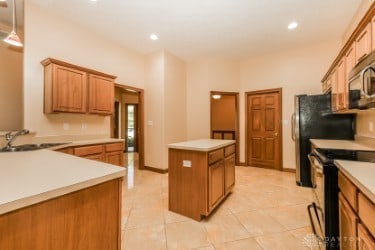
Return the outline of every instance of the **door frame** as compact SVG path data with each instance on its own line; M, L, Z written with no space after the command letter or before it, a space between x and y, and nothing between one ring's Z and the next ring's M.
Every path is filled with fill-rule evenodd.
M212 101L212 96L216 94L221 95L234 96L235 98L235 114L236 112L235 119L235 124L236 122L235 129L236 151L235 162L236 165L241 165L239 160L240 150L240 139L239 120L239 92L232 92L214 91L210 91L210 134L209 138L211 138L212 134L212 110L211 112L212 105L213 99Z
M282 121L282 88L272 88L274 89L269 89L245 92L245 136L245 165L248 166L249 162L248 157L249 159L248 152L249 145L248 134L248 115L249 111L248 100L249 96L254 95L264 94L271 93L278 93L279 99L279 115L280 119L278 123L279 129L279 139L280 141L278 151L279 149L280 161L280 165L277 169L281 171L283 170L283 133L282 128L283 130Z
M139 88L133 87L134 86L123 85L115 83L115 87L122 88L120 89L137 92L139 94L138 111L138 127L139 131L138 136L139 141L138 142L138 147L139 169L144 169L144 161L145 163L144 156L145 158L144 151L144 90Z

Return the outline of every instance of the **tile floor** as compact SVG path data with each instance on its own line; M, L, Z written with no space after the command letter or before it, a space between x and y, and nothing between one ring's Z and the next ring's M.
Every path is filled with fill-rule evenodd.
M124 181L123 192L122 225L122 249L260 249L319 249L311 234L306 206L311 200L311 189L296 187L294 174L285 172L249 167L236 167L236 184L231 195L207 218L199 222L172 212L168 211L168 174L160 174L144 170L138 170L136 154L127 154L125 158L128 171Z

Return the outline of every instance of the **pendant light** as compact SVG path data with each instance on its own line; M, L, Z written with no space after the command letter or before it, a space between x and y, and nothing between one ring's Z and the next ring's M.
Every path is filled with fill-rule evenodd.
M13 27L12 32L4 39L4 43L5 42L11 45L19 47L22 47L23 45L20 38L19 37L16 33L16 7L15 0L13 0Z

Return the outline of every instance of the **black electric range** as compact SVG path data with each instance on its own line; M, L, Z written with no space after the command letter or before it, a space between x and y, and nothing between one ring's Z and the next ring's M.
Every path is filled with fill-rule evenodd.
M334 164L334 160L347 160L352 161L375 162L375 151L350 150L336 149L314 149L309 155L311 170L311 175L313 186L314 199L311 205L308 206L309 215L312 228L315 234L323 243L327 249L339 249L339 244L340 240L339 233L339 224L338 193L338 169Z

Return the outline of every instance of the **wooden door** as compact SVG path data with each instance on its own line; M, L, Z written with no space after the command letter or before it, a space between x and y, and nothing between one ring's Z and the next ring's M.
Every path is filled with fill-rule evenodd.
M247 155L247 165L282 170L282 135L281 118L282 104L281 106L282 90L281 89L274 89L261 91L249 92L247 93L246 120L247 137L246 141Z
M123 167L124 165L124 155L122 151L118 151L114 152L110 152L105 154L105 162L110 164L117 165Z
M374 51L375 49L375 15L372 19L371 23L372 29L372 51Z
M87 74L82 71L58 65L53 65L53 83L52 90L53 94L52 103L52 113L57 111L62 112L85 113L86 112L87 82ZM45 100L47 101L46 106L50 106L48 104L49 100Z
M346 53L345 58L346 77L346 82L348 82L349 76L350 71L353 69L356 63L356 58L355 43L353 43L350 47Z
M89 113L96 114L109 115L113 113L114 107L114 83L112 79L99 76L91 74L89 77Z

